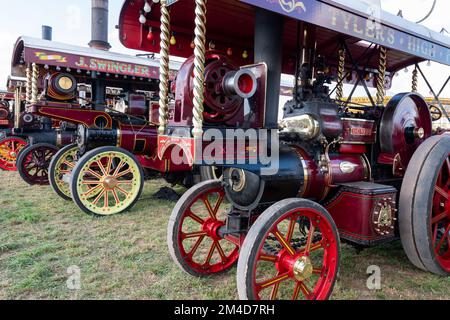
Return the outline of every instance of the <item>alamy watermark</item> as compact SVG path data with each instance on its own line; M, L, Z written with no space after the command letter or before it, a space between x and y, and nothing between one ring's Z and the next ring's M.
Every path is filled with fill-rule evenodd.
M367 273L369 276L367 280L366 285L369 290L381 290L382 288L381 280L382 280L381 272L381 268L380 267L375 265L372 265L367 268Z
M201 139L195 140L195 153L194 164L201 166L219 166L257 169L262 176L277 175L280 165L280 143L278 130L258 129L229 129L225 130L213 129L206 129ZM171 162L176 165L184 165L188 164L188 160L180 149L173 148L171 156Z
M81 290L81 269L77 266L73 265L75 266L71 266L67 269L67 273L68 277L66 283L66 285L67 289L76 291L77 290Z

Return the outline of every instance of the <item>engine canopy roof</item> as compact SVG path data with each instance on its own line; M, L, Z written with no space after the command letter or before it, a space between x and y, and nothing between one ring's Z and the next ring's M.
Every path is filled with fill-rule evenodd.
M207 42L214 42L216 49L226 51L231 48L236 62L249 63L253 55L254 21L254 12L256 7L263 8L285 16L285 29L283 35L283 73L294 74L297 49L298 22L304 22L314 27L317 44L317 54L337 60L338 42L344 39L355 58L364 54L370 43L384 46L389 49L389 55L387 69L391 73L413 64L429 60L450 66L450 38L417 24L383 11L380 12L375 29L373 20L368 13L369 6L359 1L341 0L214 0L207 3ZM120 39L123 45L129 48L149 52L159 53L160 4L152 4L152 11L146 15L148 21L144 24L139 23L139 18L144 6L144 0L125 0L120 17ZM171 28L177 44L171 46L171 55L185 58L193 54L191 45L194 28L194 0L170 1ZM367 64L367 68L378 69L378 55L374 54ZM250 58L243 59L241 54L246 50ZM153 40L148 40L147 36L149 32L153 32Z

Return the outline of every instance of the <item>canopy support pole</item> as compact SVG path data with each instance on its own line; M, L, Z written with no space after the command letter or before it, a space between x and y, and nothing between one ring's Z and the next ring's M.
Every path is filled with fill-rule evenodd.
M387 50L384 46L380 46L379 48L380 52L379 61L379 65L377 81L377 96L376 94L377 102L377 106L384 106L384 99L386 94L385 85L386 76L387 62Z
M192 133L195 138L201 138L203 134L204 106L204 102L205 98L204 93L205 73L206 37L206 0L195 0L196 5L195 10L195 36L194 41L195 45L194 54L195 58L194 63L194 92L193 103L194 107L193 114L193 121L194 127Z
M32 71L31 90L31 101L29 102L33 103L33 104L38 102L38 85L39 71L38 67L36 63L33 63L32 66Z
M170 16L167 4L167 0L161 0L161 20L160 63L159 78L160 76L159 93L159 126L158 133L163 136L166 132L169 117L168 113L169 105L169 96L168 98L169 90L169 63L170 33Z

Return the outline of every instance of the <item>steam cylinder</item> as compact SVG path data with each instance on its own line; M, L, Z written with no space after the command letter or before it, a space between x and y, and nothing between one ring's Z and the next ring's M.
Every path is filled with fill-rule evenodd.
M332 190L342 183L350 182L365 181L370 179L370 174L366 160L363 156L355 154L331 155L326 171L320 167L314 156L309 155L305 150L298 146L281 146L279 157L279 171L274 175L262 175L237 168L226 169L224 173L224 180L227 184L225 190L228 200L239 210L252 211L260 205L271 204L289 198L305 198L320 202L326 198Z
M157 134L155 126L138 127L129 125L123 125L119 123L115 123L112 129L89 129L81 125L78 127L77 136L77 143L79 147L83 152L105 146L115 146L126 150L138 155L154 155L157 145Z

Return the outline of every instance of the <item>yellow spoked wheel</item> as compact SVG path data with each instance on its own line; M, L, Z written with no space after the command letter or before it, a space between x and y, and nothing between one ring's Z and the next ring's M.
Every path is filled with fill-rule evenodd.
M73 170L71 182L71 194L74 201L84 212L102 216L107 216L121 213L133 207L141 195L144 183L144 175L141 167L133 155L127 151L116 147L102 147L87 153L78 162Z
M72 171L76 164L78 160L78 153L79 149L77 144L71 144L61 149L53 158L50 164L49 169L49 178L50 184L55 193L59 196L65 200L71 200L70 179Z

